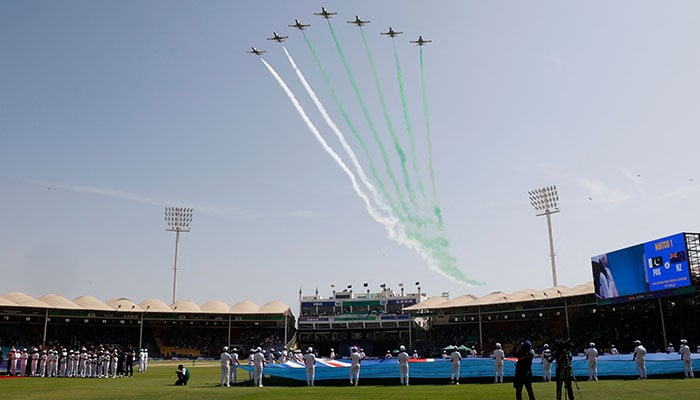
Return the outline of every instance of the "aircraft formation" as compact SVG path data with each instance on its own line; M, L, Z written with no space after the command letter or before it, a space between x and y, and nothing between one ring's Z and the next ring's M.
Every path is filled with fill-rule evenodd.
M320 16L325 19L329 19L337 15L337 12L331 12L326 9L326 7L321 7L321 12L315 13L313 15ZM295 28L303 31L311 26L310 24L304 24L298 19L294 19L294 23L287 25L291 28ZM356 15L354 20L347 21L347 23L356 25L361 27L372 22L368 20L363 20L358 16ZM404 32L396 31L391 27L389 27L387 32L382 32L379 34L388 36L393 39ZM422 46L432 42L432 40L423 39L422 35L419 35L418 39L410 42L419 46ZM280 35L276 32L273 32L273 37L266 38L269 40L273 40L281 43L289 37ZM260 56L267 51L257 49L253 46L251 46L252 51L247 51L247 53L254 54Z
M363 203L370 217L385 228L390 239L418 253L426 262L428 267L454 281L472 285L481 284L469 278L458 268L456 258L452 256L444 227L441 208L436 188L432 159L431 135L422 47L432 42L421 35L416 39L407 42L419 46L421 95L423 107L424 137L426 145L416 148L414 131L411 124L407 98L395 38L403 33L390 26L386 32L379 31L380 37L391 37L396 67L396 74L406 135L399 137L390 116L375 64L362 27L370 23L356 15L346 22L359 28L381 107L386 130L378 131L366 104L362 92L346 60L339 41L334 31L332 18L338 14L322 7L314 15L325 19L341 61L366 123L362 129L356 129L358 120L353 123L351 114L346 112L342 99L337 96L321 62L304 30L312 26L297 19L287 26L301 31L339 111L359 146L354 150L306 79L284 44L288 36L275 32L266 39L280 44L292 68L317 110L337 139L336 143L329 143L308 114L293 91L272 65L262 57L265 51L252 46L248 53L256 55L287 96L303 121L324 150L348 177L355 193ZM357 157L356 150L363 156L369 167L369 177ZM337 153L337 143L345 153L344 157ZM425 161L421 163L421 153Z

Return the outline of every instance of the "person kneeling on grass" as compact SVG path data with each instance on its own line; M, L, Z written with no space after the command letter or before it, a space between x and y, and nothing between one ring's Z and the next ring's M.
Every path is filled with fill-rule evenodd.
M190 370L182 366L181 364L176 368L178 369L176 372L178 379L175 383L175 385L187 385L188 382L190 378Z

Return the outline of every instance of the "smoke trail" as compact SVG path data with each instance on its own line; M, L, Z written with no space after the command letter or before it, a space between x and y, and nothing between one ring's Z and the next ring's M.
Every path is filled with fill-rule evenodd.
M413 247L426 262L430 269L441 274L454 282L462 283L467 285L476 286L483 285L483 283L467 278L461 270L457 266L456 260L448 251L449 243L446 239L441 237L433 239L428 239L418 234L408 232L407 239L412 243Z
M388 111L375 66L364 32L360 26L364 46L366 50L375 84L378 94L383 115L385 120L396 151L399 157L404 181L404 186L408 194L410 200L418 214L419 210L419 206L416 200L414 192L412 190L406 167L406 157L404 152L394 130Z
M434 213L438 219L439 226L442 230L443 222L440 204L436 189L434 169L433 168L432 145L429 114L428 109L428 104L423 57L422 46L420 46L420 65L421 83L423 102L423 107L426 130L426 137L428 148L428 164L433 200L433 209Z
M343 148L346 152L357 172L362 182L372 194L374 199L378 206L387 211L393 216L393 212L379 195L373 184L369 181L354 152L346 140L343 134L333 121L309 84L295 63L285 46L282 47L291 65L305 89L311 98L319 112L339 140Z
M403 114L407 132L410 140L411 156L414 173L415 173L419 190L423 199L426 198L424 187L421 177L419 166L417 159L415 145L415 140L409 116L408 110L407 97L406 97L403 79L401 68L395 42L392 40L397 71L397 76L402 104Z
M328 75L306 34L302 31L305 40L312 54L317 65L323 76L327 86L343 118L356 139L360 145L363 152L369 163L370 171L384 197L393 211L397 215L399 219L405 222L406 218L396 204L387 189L383 181L377 172L375 165L364 140L359 134L350 119L335 91L331 83ZM382 203L375 196L375 200L378 204Z
M325 150L348 176L357 195L362 199L365 204L367 211L374 220L382 224L387 230L390 238L397 239L396 232L396 220L382 217L372 206L369 199L359 186L353 173L342 160L338 154L331 148L311 121L298 101L286 84L273 68L261 57L261 60L265 66L285 92L307 126Z
M265 60L261 58L262 62L284 91L309 129L313 133L324 149L336 162L349 178L356 193L363 201L370 216L386 228L390 238L415 251L425 260L429 268L438 272L455 281L473 285L479 283L467 279L459 269L454 266L454 259L445 250L445 241L438 240L433 242L420 238L412 238L407 235L402 226L395 220L381 217L371 205L369 199L359 186L353 173L327 143L308 117L294 95L279 75Z
M337 50L357 98L374 139L381 153L385 166L386 172L397 194L398 200L401 204L401 206L407 217L411 222L416 222L416 218L413 218L411 212L403 199L403 195L397 180L391 168L387 153L377 132L371 117L368 111L358 87L346 59L339 42L330 22L328 20L328 25Z

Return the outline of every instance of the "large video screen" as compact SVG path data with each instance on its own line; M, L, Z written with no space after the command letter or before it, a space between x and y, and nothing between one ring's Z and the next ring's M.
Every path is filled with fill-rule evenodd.
M615 302L662 296L666 294L673 295L675 289L691 286L690 273L684 232L674 235L600 255L591 257L594 286L597 299L601 302Z

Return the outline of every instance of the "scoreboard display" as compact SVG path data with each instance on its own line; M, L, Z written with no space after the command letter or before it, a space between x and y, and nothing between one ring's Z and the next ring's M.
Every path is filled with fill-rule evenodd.
M650 291L657 291L691 285L686 245L684 233L675 235L649 242L644 244L645 255L647 263L646 268L646 276Z
M596 296L599 303L613 303L651 298L677 294L679 289L692 286L685 234L680 233L666 237L599 255L591 258L593 278Z

